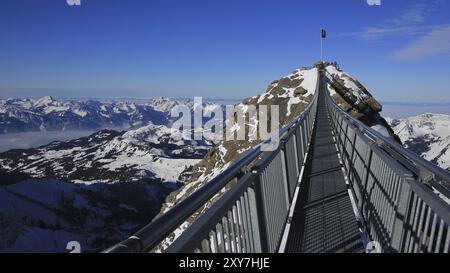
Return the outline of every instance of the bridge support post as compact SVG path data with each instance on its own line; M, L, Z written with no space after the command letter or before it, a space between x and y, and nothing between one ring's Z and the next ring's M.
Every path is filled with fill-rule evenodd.
M289 185L291 179L294 179L289 175L288 168L288 164L286 146L286 142L282 142L282 148L280 149L281 157L281 161L283 177L283 185L285 190L285 194L286 210L290 210L289 209L291 197L290 191L291 192Z
M268 240L265 215L266 214L266 210L263 198L263 190L261 184L260 172L257 170L252 171L256 174L256 179L254 188L255 190L255 203L257 208L257 214L259 230L260 246L261 252L264 253L268 253Z
M251 187L248 191L249 197L249 198L250 220L252 224L252 233L254 245L254 252L257 253L262 253L262 244L260 231L261 227L261 225L258 220L259 218L257 206L257 202L256 193L255 189Z
M397 204L396 215L393 227L392 234L391 247L394 252L403 252L405 243L409 232L410 234L410 227L408 227L408 213L410 209L410 203L412 191L410 186L407 181L408 177L405 177L402 181L398 196Z

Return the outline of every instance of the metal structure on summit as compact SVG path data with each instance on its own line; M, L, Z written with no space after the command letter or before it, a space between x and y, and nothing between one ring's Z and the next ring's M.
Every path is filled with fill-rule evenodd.
M124 253L150 252L232 181L236 182L208 209L193 222L165 251L169 253L179 252L220 253L289 253L312 252L328 253L341 252L439 252L448 253L450 242L450 207L441 196L449 198L450 173L425 160L347 114L332 100L327 89L327 83L332 84L334 79L325 71L323 62L318 64L319 72L314 98L305 111L279 131L281 141L278 149L270 152L261 150L260 145L253 148L227 169L177 205L126 240L106 250L109 253ZM246 167L256 161L251 168Z

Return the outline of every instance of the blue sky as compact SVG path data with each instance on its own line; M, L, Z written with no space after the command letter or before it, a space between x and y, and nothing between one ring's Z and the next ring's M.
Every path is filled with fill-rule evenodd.
M381 101L435 102L450 101L450 1L438 0L381 0L381 6L369 6L365 0L318 1L212 0L81 0L81 6L68 6L65 0L5 0L0 3L0 97L39 97L45 95L60 97L143 97L162 96L177 97L242 98L261 93L271 81L291 72L295 68L311 65L320 58L319 28L325 27L330 35L325 42L325 59L339 62L343 69L355 76Z

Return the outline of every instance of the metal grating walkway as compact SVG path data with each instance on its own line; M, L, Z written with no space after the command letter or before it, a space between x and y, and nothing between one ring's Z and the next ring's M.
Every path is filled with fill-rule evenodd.
M306 164L298 198L292 220L285 252L292 253L310 253L363 252L363 245L355 216L352 207L344 177L342 173L332 133L331 122L328 115L325 99L326 86L325 77L321 77L316 124L312 139L309 158Z

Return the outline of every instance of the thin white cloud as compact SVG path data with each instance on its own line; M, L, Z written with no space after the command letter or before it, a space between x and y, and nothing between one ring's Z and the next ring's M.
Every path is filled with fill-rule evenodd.
M357 37L364 40L375 40L380 39L388 35L419 35L424 34L431 30L438 29L442 27L442 25L432 25L428 26L414 26L392 27L363 27L361 31L346 33L342 33L333 35L332 33L329 37Z
M421 23L426 20L425 19L430 11L434 8L434 5L436 5L436 1L431 3L422 3L414 4L409 7L399 16L398 17L387 20L387 23L389 23L397 25L404 25L417 23Z
M443 1L441 0L433 0L435 1L420 2L411 5L397 16L386 20L379 25L362 27L360 31L348 33L342 33L334 35L330 35L330 37L356 37L362 40L378 40L390 35L422 35L433 29L438 29L442 26L426 26L422 25L430 15Z
M432 30L427 33L428 34L423 35L413 42L404 48L393 53L393 58L399 60L419 60L431 57L440 56L450 57L450 25Z

